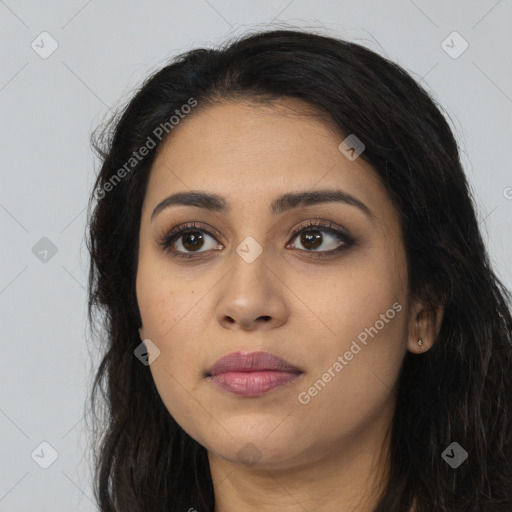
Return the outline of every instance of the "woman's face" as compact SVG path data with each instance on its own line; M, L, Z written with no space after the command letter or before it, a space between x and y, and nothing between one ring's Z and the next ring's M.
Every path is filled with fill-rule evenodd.
M221 103L194 113L176 126L154 162L142 210L139 259L136 291L142 319L141 340L149 339L161 351L149 367L165 407L186 432L215 455L234 462L266 468L289 468L340 454L355 453L365 442L380 441L393 415L395 385L406 350L419 350L415 325L416 312L407 294L406 260L397 212L369 164L338 148L343 139L320 118L296 113L309 107L298 100L285 99L267 106L236 102ZM272 371L218 374L213 380L207 372L221 357L233 353L268 352L285 360L300 372L295 374ZM218 199L194 204L169 204L152 215L157 205L173 194L188 194L193 191L214 196ZM185 225L189 232L178 236L165 248L157 243L174 228ZM308 202L308 195L320 190L334 191L331 198ZM288 194L305 194L305 200L285 199ZM275 379L282 384L269 389L260 387Z

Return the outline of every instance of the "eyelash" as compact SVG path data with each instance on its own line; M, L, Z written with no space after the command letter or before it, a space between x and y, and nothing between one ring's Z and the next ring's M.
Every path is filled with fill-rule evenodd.
M303 232L308 231L321 231L332 235L343 243L335 249L326 251L300 250L303 252L312 253L314 258L328 258L334 256L350 247L355 246L357 242L352 236L346 233L332 227L333 223L329 223L314 221L309 221L308 224L300 226L291 233L290 240L286 245L288 245ZM173 257L188 259L200 257L199 255L208 251L203 251L184 253L173 249L172 246L177 239L183 234L191 232L198 232L209 235L213 238L216 238L208 229L201 227L200 223L193 222L175 227L156 242L161 246Z

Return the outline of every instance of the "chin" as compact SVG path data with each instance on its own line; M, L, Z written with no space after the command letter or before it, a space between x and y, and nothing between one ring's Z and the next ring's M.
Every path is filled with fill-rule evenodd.
M303 450L297 446L296 441L277 436L271 437L260 436L262 437L237 435L233 433L233 437L227 436L229 438L220 443L217 437L211 444L207 443L205 445L209 451L225 459L254 470L287 469L297 463Z

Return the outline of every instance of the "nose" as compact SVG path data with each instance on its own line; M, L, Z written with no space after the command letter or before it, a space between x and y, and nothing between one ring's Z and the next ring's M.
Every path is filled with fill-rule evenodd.
M218 290L219 297L216 307L217 320L222 327L232 330L245 330L249 331L259 329L264 330L276 328L284 324L289 316L289 307L286 300L286 287L278 277L276 270L269 267L262 254L253 263L248 263L234 253L233 268L224 281L224 285Z

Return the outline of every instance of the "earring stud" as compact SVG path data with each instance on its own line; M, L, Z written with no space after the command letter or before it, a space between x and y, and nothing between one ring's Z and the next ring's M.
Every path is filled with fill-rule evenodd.
M418 343L419 346L422 346L423 344L423 340L419 339L417 343Z

